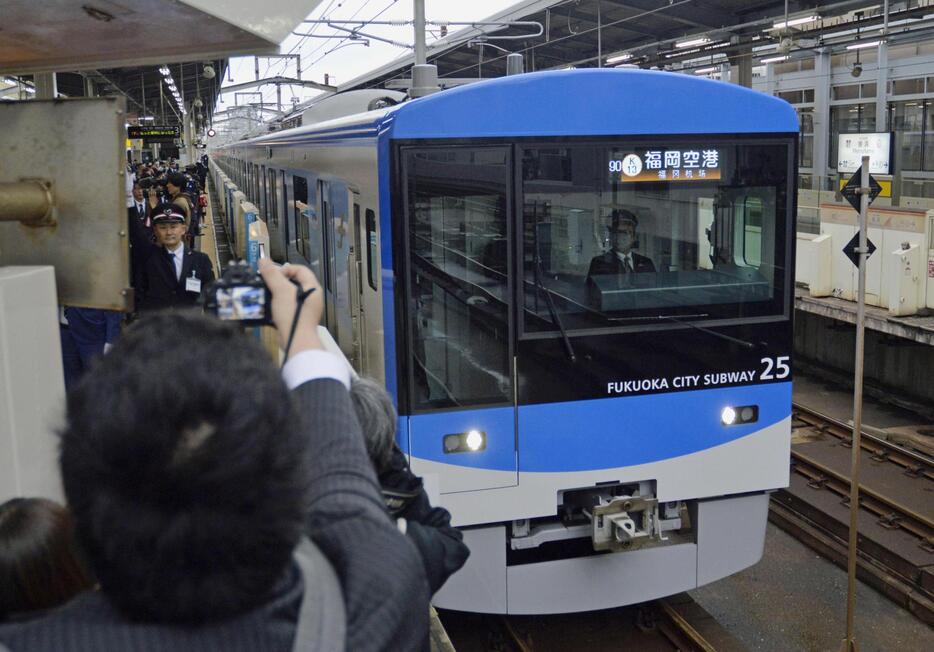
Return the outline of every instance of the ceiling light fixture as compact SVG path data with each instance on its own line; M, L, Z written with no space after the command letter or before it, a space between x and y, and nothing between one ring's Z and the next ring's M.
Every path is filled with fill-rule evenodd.
M816 15L812 15L789 19L788 21L781 21L773 23L773 29L782 29L788 27L792 27L819 20L821 17L815 14Z
M612 64L628 60L633 57L631 53L621 53L607 58L606 61L607 64Z
M775 63L784 61L788 59L788 55L780 55L782 56L777 56L765 58L761 60L761 63L766 64L771 63Z
M873 41L860 43L854 43L846 46L846 50L855 50L873 47L875 47L883 43L883 40L877 40Z
M694 74L700 75L707 74L719 71L719 67L715 66L694 70Z
M704 45L710 43L711 39L708 37L701 37L674 43L676 48L689 48Z

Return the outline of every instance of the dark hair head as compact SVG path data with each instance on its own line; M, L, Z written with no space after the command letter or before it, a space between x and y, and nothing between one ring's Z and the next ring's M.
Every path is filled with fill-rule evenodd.
M63 433L60 460L65 491L75 519L78 539L103 589L115 605L131 617L147 621L195 623L225 618L249 610L266 600L275 583L283 577L303 528L307 482L304 432L296 426L291 397L266 351L236 328L198 314L164 313L136 322L68 396L67 424Z
M94 583L81 562L75 546L73 522L67 510L53 501L40 498L15 498L0 505L0 620L11 614L48 609L63 604L82 591L92 588Z
M351 382L350 396L362 431L369 456L377 471L380 472L386 468L391 460L396 429L397 413L390 396L376 381L360 376Z
M166 182L180 189L184 189L186 185L187 181L185 176L178 172L172 172L167 177Z
M638 219L636 215L630 211L625 209L614 209L609 216L609 226L614 230L618 229L622 222L628 222L632 223L634 227L638 227Z

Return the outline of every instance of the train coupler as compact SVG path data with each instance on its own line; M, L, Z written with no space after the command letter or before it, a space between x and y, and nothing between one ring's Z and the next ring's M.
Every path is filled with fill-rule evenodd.
M603 500L588 513L591 519L593 546L595 550L622 551L641 547L652 542L660 542L665 540L665 532L684 529L690 527L690 520L686 504L679 502L660 505L655 497L634 495L632 496L616 496L607 500Z

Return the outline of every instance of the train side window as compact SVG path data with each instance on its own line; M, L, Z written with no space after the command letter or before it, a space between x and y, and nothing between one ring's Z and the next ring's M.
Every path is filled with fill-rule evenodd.
M365 214L366 243L366 259L368 284L374 291L378 290L377 283L377 276L379 268L378 247L378 242L376 228L376 219L375 212L370 209L366 209Z
M759 267L761 263L762 235L762 219L764 207L761 198L755 197L747 197L744 202L743 221L743 263L750 266Z
M292 175L294 200L292 210L294 218L295 229L294 230L296 238L295 243L296 248L307 262L309 259L307 248L308 232L308 191L307 180L303 177Z
M276 171L273 169L268 169L267 201L267 218L271 225L278 227L279 218L278 215L278 205L276 187Z
M507 272L509 255L508 236L510 165L509 149L500 146L450 149L413 149L405 152L407 256L408 319L411 337L408 358L411 408L417 411L454 407L512 404L512 379L509 350L509 325L510 285Z

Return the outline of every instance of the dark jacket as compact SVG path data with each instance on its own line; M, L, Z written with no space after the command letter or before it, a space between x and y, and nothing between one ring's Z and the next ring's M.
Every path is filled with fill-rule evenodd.
M151 225L147 226L146 221L148 215L149 205L145 202L145 214L140 215L135 206L127 209L128 231L129 235L130 273L130 283L135 288L137 305L140 299L140 290L145 263L154 251L159 251L160 247L154 244L153 233Z
M201 282L201 293L215 278L212 263L206 254L186 248L180 280L176 279L174 265L163 248L159 248L150 254L144 266L139 289L140 297L138 304L140 311L150 311L171 308L187 308L196 306L200 297L200 293L186 291L186 280L193 276Z
M309 509L309 535L329 559L342 585L347 625L346 649L354 652L428 650L428 589L418 552L387 516L347 390L338 381L319 379L304 384L293 392L301 410L302 428L308 433L310 474ZM290 652L295 634L296 620L302 592L302 581L293 565L261 606L252 611L226 620L198 627L128 621L100 592L86 593L41 619L0 626L0 651L4 644L13 652L203 652Z
M625 273L623 269L622 263L615 251L611 250L603 254L594 257L591 261L588 273L588 279L594 276L607 275L613 275ZM656 268L650 258L631 252L634 273L655 272Z
M423 486L422 480L413 474L409 468L404 454L396 447L388 468L378 476L388 510L394 518L406 519L406 534L417 547L421 555L431 594L437 592L449 577L463 566L470 554L468 547L463 542L463 533L450 525L451 517L448 511L440 507L432 507Z

